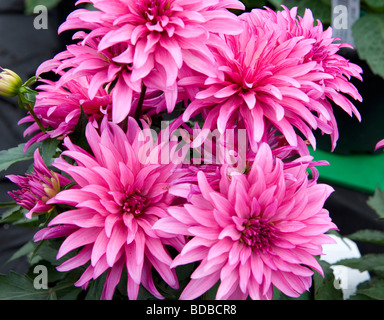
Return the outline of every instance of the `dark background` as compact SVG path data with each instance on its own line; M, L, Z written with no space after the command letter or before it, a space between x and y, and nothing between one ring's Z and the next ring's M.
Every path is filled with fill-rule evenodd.
M37 67L44 61L51 58L58 52L65 49L65 44L70 44L71 32L58 36L57 29L60 24L74 8L74 0L64 0L55 8L49 11L48 19L49 25L48 29L37 30L33 27L34 15L26 15L24 11L24 0L0 0L0 67L12 69L20 75L23 81L34 75ZM326 206L333 220L339 226L341 235L347 235L360 229L371 228L384 230L384 223L377 220L376 213L365 204L370 194L364 193L334 185L335 191L327 201ZM6 224L0 226L0 273L7 273L10 269L20 273L26 272L28 266L26 260L22 258L5 265L5 263L15 251L32 238L35 231ZM0 97L0 150L8 149L26 141L23 136L24 126L18 126L17 123L26 113L19 109L15 99ZM24 163L12 166L7 172L0 172L0 202L7 202L12 200L7 194L8 190L12 190L16 187L6 179L5 175L10 173L23 175L30 163ZM384 251L379 247L372 244L358 243L361 253ZM358 124L354 123L358 131Z

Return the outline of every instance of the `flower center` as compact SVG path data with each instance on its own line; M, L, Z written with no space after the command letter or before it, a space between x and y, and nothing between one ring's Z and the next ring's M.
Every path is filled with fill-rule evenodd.
M135 190L135 191L127 195L124 201L123 200L122 209L123 213L128 214L132 214L135 216L139 216L142 214L146 207L146 198L142 196L138 190Z
M272 224L265 220L257 218L253 219L250 219L246 225L242 233L241 240L243 243L257 251L263 251L268 248L269 248L272 242L275 237L275 228Z
M171 7L171 4L169 0L147 0L141 4L142 8L142 11L146 20L151 21L156 23L160 17L169 15L169 11Z

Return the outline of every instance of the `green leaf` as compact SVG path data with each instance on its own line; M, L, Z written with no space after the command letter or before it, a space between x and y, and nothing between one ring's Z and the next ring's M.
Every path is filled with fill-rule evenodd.
M33 76L27 80L23 85L24 87L28 87L36 83L39 79L39 77Z
M357 290L356 294L359 295L363 295L370 298L370 299L383 300L384 300L384 280L382 279L375 281L369 288L359 289Z
M375 10L379 10L384 8L384 0L364 0L365 3L371 8Z
M87 123L88 125L88 119L81 105L81 114L72 134L71 135L72 141L77 145L81 147L85 150L89 150L90 148L85 134Z
M106 278L107 273L105 271L104 274L103 274L93 281L90 282L88 288L87 293L85 297L85 300L100 300Z
M367 242L374 243L382 245L384 245L384 231L364 229L366 230L360 230L354 233L347 236L345 237L352 240L357 241Z
M277 10L281 10L282 9L281 6L284 2L284 0L269 0L269 1Z
M324 279L319 273L315 273L313 277L314 299L317 300L343 300L343 295L342 290L336 289L335 285L335 277L332 269L330 264L322 260L318 261L324 272Z
M367 203L378 215L381 219L384 219L384 193L378 186L373 196L369 197Z
M355 258L343 259L337 262L336 265L341 265L352 268L353 269L357 269L362 272L365 271L375 271L375 269L382 269L384 266L384 254L367 254L361 257L357 258Z
M24 222L25 218L25 209L19 206L14 206L16 207L12 207L2 213L0 221L0 223L14 223L22 221Z
M51 9L57 6L61 1L62 0L25 0L25 13L28 14L33 14L34 12L34 8L39 5L43 5L48 8L46 9Z
M298 297L296 298L290 297L284 294L275 287L273 287L273 300L279 300L277 301L284 300L313 300L311 292L306 291Z
M44 240L38 243L35 250L32 255L33 263L38 263L42 260L49 262L52 266L57 266L61 264L65 261L77 254L77 250L74 250L57 260L56 256L59 249L63 241L62 237L61 238L53 239Z
M30 241L26 243L23 246L17 250L6 263L6 264L17 259L21 257L30 255L33 250L34 250L35 246L33 242L34 241Z
M384 77L384 14L368 13L355 22L352 28L353 37L355 42L355 46L361 59L366 60L373 73Z
M319 19L322 23L326 25L330 25L331 23L331 17L332 13L331 6L331 2L329 1L309 0L293 0L286 3L287 7L291 8L297 6L298 8L298 14L299 16L303 16L306 8L311 9L312 12L315 19Z
M39 149L41 156L43 159L44 163L48 166L53 162L56 152L57 152L60 141L56 139L46 139L40 144Z
M7 203L0 203L0 208L3 208L14 207L18 206L16 202L9 202Z
M30 148L25 152L24 153L24 148L25 144L23 143L15 147L5 150L0 151L0 171L2 171L6 170L12 165L19 162L26 161L33 159L33 156L34 148Z
M0 300L46 300L50 299L51 294L49 290L41 289L35 289L33 284L33 280L28 277L24 275L20 275L12 271L6 275L4 274L0 274Z

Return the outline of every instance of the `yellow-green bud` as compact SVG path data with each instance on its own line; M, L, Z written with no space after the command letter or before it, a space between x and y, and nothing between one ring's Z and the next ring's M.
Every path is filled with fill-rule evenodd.
M18 95L19 91L22 86L22 81L20 77L14 72L13 71L8 69L4 69L0 67L0 95L8 97L13 97Z

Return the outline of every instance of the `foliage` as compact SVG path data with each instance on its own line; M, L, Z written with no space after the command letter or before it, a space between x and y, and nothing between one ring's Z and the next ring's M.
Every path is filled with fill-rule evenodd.
M57 6L61 1L62 0L25 0L25 13L28 14L33 14L34 12L34 8L39 5L43 5L44 6L48 9L51 9Z
M370 275L370 279L367 281L359 285L355 294L349 298L352 300L360 299L384 300L384 253L368 253L359 258L354 258L344 259L337 262L337 265L341 265L355 269L357 269L362 272L364 271L368 271ZM356 241L372 243L377 245L384 246L384 232L379 230L359 230L347 236L347 238ZM368 203L376 212L380 220L384 218L384 192L379 189L377 189L374 195L368 199Z

